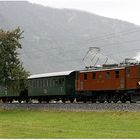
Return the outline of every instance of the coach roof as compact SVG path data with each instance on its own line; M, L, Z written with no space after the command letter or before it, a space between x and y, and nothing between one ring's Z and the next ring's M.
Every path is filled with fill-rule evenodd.
M31 75L27 78L29 79L38 78L48 77L57 76L65 76L70 74L71 73L75 71L64 71L62 72L57 72L49 73L39 74Z

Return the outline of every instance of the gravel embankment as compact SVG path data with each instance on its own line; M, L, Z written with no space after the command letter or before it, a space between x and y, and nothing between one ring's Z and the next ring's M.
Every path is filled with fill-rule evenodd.
M140 111L140 104L131 104L127 103L127 104L118 103L116 104L112 103L108 104L109 103L100 104L102 103L98 104L100 103L92 104L88 103L86 104L82 103L68 104L70 103L65 104L61 103L57 104L59 103L42 104L44 103L40 104L32 103L28 104L22 103L23 104L13 103L14 104L6 103L7 104L0 103L0 109L9 109L7 110L12 109L34 109L51 110L61 110L68 111L66 110L73 111Z

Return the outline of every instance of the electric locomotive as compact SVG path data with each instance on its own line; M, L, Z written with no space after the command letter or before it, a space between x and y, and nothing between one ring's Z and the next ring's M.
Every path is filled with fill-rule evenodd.
M127 101L134 102L140 100L140 64L131 64L129 65L123 65L115 67L106 68L104 67L99 69L91 70L78 71L77 74L76 85L77 99L80 100L85 101L83 102L90 101L94 102L98 101L102 103L106 101L110 103L112 101L116 103L116 102L120 101L124 103Z

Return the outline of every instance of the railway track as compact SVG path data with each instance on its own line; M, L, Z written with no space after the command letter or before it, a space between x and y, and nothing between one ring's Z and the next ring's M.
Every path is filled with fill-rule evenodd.
M39 104L41 103L20 103L22 104L16 103L0 103L0 109L9 109L7 110L12 109L33 109L50 110L56 110L61 111L59 110L70 111L140 111L140 104L136 103L131 103L133 104L127 103L123 104L123 103L93 103L95 104L88 103L84 104L86 103L48 103L50 104L43 103Z

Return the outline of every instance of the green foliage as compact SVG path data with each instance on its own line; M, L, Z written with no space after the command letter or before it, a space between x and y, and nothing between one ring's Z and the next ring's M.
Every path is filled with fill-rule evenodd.
M20 83L21 79L24 84L27 78L28 74L23 67L22 63L20 62L19 55L17 51L17 50L22 48L21 45L20 41L22 38L21 34L22 36L23 31L20 30L20 28L18 28L12 31L8 31L0 30L0 84L5 86L6 87L12 87L16 89L20 87ZM14 83L14 87L13 85ZM23 83L22 85L24 85Z

